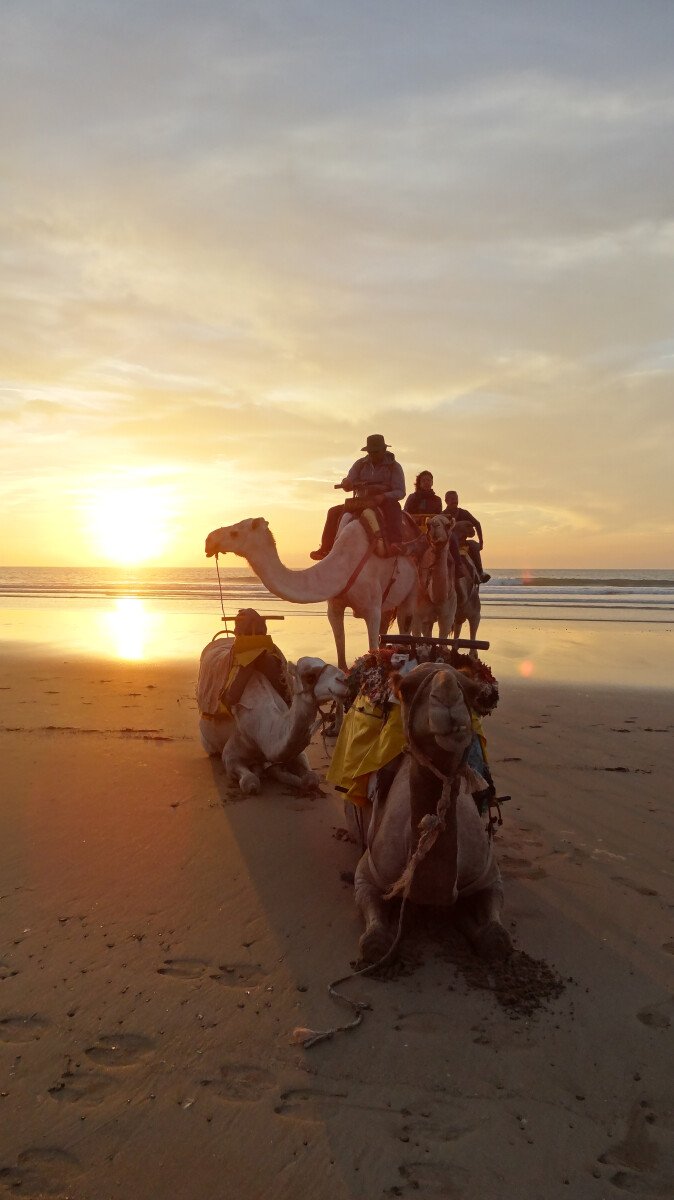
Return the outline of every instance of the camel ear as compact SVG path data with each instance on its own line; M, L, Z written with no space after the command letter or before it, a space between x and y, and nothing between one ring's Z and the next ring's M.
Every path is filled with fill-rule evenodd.
M263 518L255 518L252 520L251 529L255 530L262 526L267 526L268 522Z
M466 702L470 708L474 708L483 691L483 685L472 678L460 670L455 670L456 679Z
M394 693L402 703L409 705L419 689L432 675L438 671L440 665L433 663L427 663L419 665L402 677L398 675L394 688Z

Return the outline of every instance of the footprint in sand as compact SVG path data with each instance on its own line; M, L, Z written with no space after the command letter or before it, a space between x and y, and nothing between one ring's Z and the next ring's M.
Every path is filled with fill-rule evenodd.
M60 1148L28 1148L18 1155L15 1166L0 1168L0 1183L11 1188L13 1193L25 1197L70 1197L80 1172L79 1162L73 1155Z
M343 1102L348 1100L348 1092L324 1092L319 1089L307 1088L292 1088L281 1093L279 1102L274 1109L277 1114L307 1121L318 1121L337 1111Z
M0 1041L11 1042L26 1042L39 1039L48 1026L48 1021L34 1014L30 1015L15 1014L0 1019Z
M447 1035L450 1027L450 1023L447 1013L419 1010L400 1014L396 1021L396 1028L408 1033L431 1034L438 1034Z
M210 978L224 984L226 986L236 988L250 988L259 987L267 977L265 972L260 964L242 963L235 963L231 964L220 964L216 973L211 973Z
M168 959L164 960L164 966L158 969L157 973L171 977L189 979L194 979L202 977L208 970L210 964L200 959L185 958L183 959Z
M224 1101L250 1103L258 1101L275 1083L274 1077L266 1070L251 1064L242 1064L231 1063L221 1065L219 1078L201 1080L201 1085Z
M526 858L507 854L500 854L498 860L500 869L503 875L511 878L535 880L547 877L547 871L541 867L534 865L532 861Z
M102 1035L94 1045L86 1049L85 1054L95 1063L110 1068L133 1066L140 1062L150 1054L154 1048L154 1041L142 1035L126 1034L112 1035Z
M85 1103L95 1105L101 1103L115 1086L113 1081L107 1076L93 1073L79 1072L66 1072L59 1082L47 1090L54 1101L70 1103Z
M671 1019L663 1009L666 1007L674 1007L671 1002L665 1002L665 1004L642 1009L636 1014L639 1021L643 1024L650 1028L661 1029L668 1029L671 1025Z
M0 981L16 976L19 973L17 969L13 969L9 964L0 961Z
M670 940L662 944L662 950L669 954L674 955L674 940Z
M618 1143L609 1147L598 1159L599 1163L620 1168L608 1179L612 1186L621 1191L646 1197L664 1197L674 1195L674 1160L672 1142L666 1123L662 1125L657 1121L656 1114L650 1110L647 1102L642 1101L632 1111L624 1138Z
M397 1132L397 1136L400 1140L408 1142L418 1148L423 1148L426 1152L430 1152L435 1144L439 1149L443 1144L456 1142L477 1129L478 1125L462 1124L436 1117L434 1119L414 1118L408 1119Z
M657 891L645 885L641 885L626 877L620 876L612 876L611 880L627 887L641 895L654 897L660 895Z
M403 1182L401 1186L389 1189L389 1195L404 1196L443 1197L443 1200L459 1200L464 1194L462 1185L464 1173L459 1171L455 1165L435 1161L402 1162L398 1169Z

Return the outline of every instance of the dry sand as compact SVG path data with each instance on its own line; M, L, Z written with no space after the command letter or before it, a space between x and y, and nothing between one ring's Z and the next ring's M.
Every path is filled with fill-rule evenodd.
M671 697L663 693L509 686L487 728L498 790L513 793L497 843L506 887L506 918L520 948L560 972L566 990L530 1017L511 1013L491 991L476 989L422 924L405 945L415 969L388 982L356 981L349 991L373 1003L361 1029L305 1052L289 1042L294 1026L328 1027L345 1016L326 995L326 984L355 958L359 927L350 889L340 876L355 866L356 848L334 835L344 823L337 797L297 798L270 787L260 797L241 800L198 746L192 668L18 656L7 663L0 695L3 785L0 818L0 1196L200 1200L213 1198L443 1198L670 1197L674 1194L674 973ZM326 767L323 747L314 745L313 764Z

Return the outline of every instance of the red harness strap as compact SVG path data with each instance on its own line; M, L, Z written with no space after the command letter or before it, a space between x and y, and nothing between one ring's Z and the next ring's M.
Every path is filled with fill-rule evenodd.
M352 574L342 590L340 594L343 595L347 593L361 572L366 562L373 552L373 544L369 543L365 552L365 553L355 568Z

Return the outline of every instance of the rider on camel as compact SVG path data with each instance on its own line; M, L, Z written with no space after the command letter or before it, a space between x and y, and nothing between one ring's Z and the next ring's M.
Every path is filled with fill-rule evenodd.
M381 434L368 435L364 448L366 456L356 461L340 484L335 486L354 493L354 500L349 502L348 510L344 503L331 507L328 512L319 548L309 555L314 560L321 560L328 555L334 543L341 518L346 511L353 513L366 508L377 508L381 511L387 540L392 549L402 541L402 514L400 503L406 491L403 471Z
M481 524L468 510L458 507L458 493L453 490L445 492L445 500L446 506L443 511L444 515L452 518L457 523L464 522L473 527L471 531L461 541L475 569L480 583L485 583L491 578L490 574L484 572L480 553L483 548L483 538ZM478 542L466 540L477 534Z
M433 489L433 476L430 471L424 470L415 478L415 490L407 497L404 507L404 511L411 516L415 523L424 528L428 517L435 514L442 514L442 502Z

